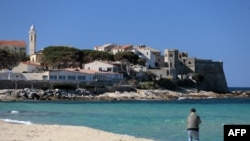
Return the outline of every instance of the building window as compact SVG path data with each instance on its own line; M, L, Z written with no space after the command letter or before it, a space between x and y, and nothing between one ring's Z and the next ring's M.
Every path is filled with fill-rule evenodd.
M173 57L173 54L171 53L170 52L169 57Z
M45 75L41 76L43 77L43 80L48 80L48 76Z
M113 68L113 72L118 72L118 68Z
M68 80L76 80L76 76L68 76Z
M112 71L112 68L107 68L107 71L110 72Z
M50 75L49 79L50 77L50 80L57 80L57 76L55 75Z
M169 75L169 70L168 71L167 69L166 74Z
M65 76L61 76L60 74L59 79L60 80L66 80L66 77Z
M103 68L99 67L99 71L102 71L102 69Z
M78 80L86 80L86 76L78 76Z
M168 62L165 62L164 66L166 67L170 67L169 66Z

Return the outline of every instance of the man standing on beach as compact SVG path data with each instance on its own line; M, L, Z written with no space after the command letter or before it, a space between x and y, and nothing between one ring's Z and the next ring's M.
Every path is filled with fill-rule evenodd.
M201 124L201 120L199 116L199 115L196 114L196 109L192 108L190 111L190 113L187 118L187 127L188 137L188 141L192 141L193 137L196 141L199 141L199 124Z

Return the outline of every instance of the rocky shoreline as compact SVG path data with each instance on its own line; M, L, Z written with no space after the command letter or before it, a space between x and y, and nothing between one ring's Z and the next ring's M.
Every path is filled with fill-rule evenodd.
M135 91L129 92L126 91L122 92L117 91L115 92L106 92L102 94L91 94L83 89L78 89L74 91L65 91L57 89L53 90L48 90L46 91L38 89L30 89L26 88L17 90L9 89L0 90L0 101L14 101L37 100L65 100L88 101L107 101L142 100L173 100L196 99L200 99L223 98L250 98L250 91L235 91L228 93L222 94L209 91L197 91L197 89L192 89L182 88L177 91L165 90L143 90L139 89Z

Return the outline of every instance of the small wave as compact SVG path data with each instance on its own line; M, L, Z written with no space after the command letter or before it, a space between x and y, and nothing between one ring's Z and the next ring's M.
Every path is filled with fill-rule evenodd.
M19 112L20 111L16 111L14 110L9 113L14 114L18 114Z
M165 122L170 122L170 120L169 119L165 119Z
M12 123L22 124L29 125L34 124L30 121L22 121L9 119L0 119L5 122Z

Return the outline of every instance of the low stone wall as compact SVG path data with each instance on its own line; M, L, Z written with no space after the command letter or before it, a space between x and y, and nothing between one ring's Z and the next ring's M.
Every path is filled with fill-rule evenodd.
M18 81L12 80L1 80L0 83L0 89L16 89L31 88L33 87L35 89L43 89L45 87L49 87L49 82L47 81L39 81L23 80L16 80Z

